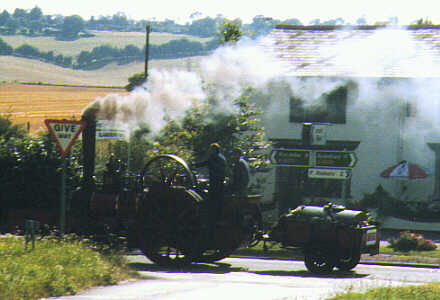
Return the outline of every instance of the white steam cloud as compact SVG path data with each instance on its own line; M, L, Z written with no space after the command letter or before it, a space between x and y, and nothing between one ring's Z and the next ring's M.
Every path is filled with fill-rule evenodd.
M154 69L150 71L147 84L143 87L135 89L131 94L124 96L112 94L97 99L86 107L82 115L86 116L91 114L98 119L104 119L116 123L120 126L128 126L132 129L142 124L147 124L153 134L156 134L166 123L168 119L180 120L188 109L195 105L206 103L209 96L216 97L219 101L215 109L228 112L236 110L232 102L245 87L263 87L268 80L281 74L280 66L266 53L260 48L256 46L257 42L244 39L236 45L220 47L211 55L201 60L199 73L179 70L158 70Z

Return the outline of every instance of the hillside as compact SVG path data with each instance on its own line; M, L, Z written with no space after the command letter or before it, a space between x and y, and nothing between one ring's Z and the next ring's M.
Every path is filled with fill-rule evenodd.
M125 65L110 64L100 69L91 71L75 70L41 62L40 61L10 56L0 56L0 82L21 82L44 83L57 84L80 85L103 86L125 86L128 82L128 78L135 73L144 72L144 63L133 63ZM190 57L192 58L163 60L151 60L149 64L149 68L166 69L172 69L197 70L199 57Z
M35 47L43 52L53 51L57 54L62 54L68 56L75 56L79 55L81 51L92 51L93 48L105 45L107 45L118 48L123 48L128 45L133 45L141 49L145 46L146 40L146 34L143 32L123 32L101 31L89 31L95 36L87 38L83 38L71 41L61 41L57 40L53 37L44 36L36 37L32 37L21 35L0 35L0 38L15 49L25 44ZM199 38L194 36L166 33L160 33L154 32L150 34L150 45L159 45L167 43L173 40L183 39L183 38L201 43L205 43L211 40L207 38Z

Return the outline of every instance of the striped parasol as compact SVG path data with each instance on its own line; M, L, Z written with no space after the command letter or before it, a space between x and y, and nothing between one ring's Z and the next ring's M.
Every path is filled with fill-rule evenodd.
M416 164L410 163L405 160L388 168L381 172L380 176L386 178L395 178L408 180L421 179L426 178L429 174L421 167Z

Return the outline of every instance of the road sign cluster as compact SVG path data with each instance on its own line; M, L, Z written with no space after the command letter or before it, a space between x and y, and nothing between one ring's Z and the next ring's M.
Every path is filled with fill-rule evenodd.
M351 169L357 164L357 158L355 152L349 151L334 151L314 150L292 149L274 149L271 154L270 157L272 163L277 166L304 167L310 167L308 174L309 178L345 179L349 178L351 175Z

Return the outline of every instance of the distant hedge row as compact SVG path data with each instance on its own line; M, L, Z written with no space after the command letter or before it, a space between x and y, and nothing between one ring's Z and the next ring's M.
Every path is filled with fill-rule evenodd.
M33 46L26 44L20 46L15 49L5 42L0 37L0 55L9 55L34 59L68 68L88 70L100 68L110 63L115 62L122 64L126 64L135 61L145 61L145 45L142 49L133 45L128 45L121 49L107 45L98 46L89 51L82 51L77 57L67 56L57 54L53 51L44 52ZM212 41L205 44L183 38L184 39L173 40L161 45L149 45L149 59L166 59L205 55L214 49L219 45L218 41L214 39Z

